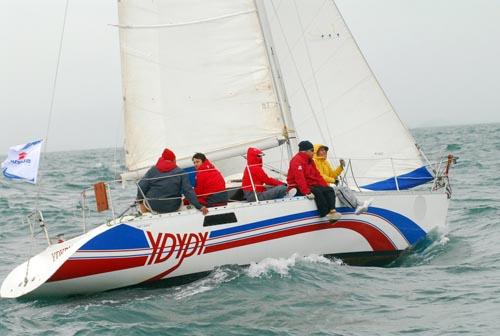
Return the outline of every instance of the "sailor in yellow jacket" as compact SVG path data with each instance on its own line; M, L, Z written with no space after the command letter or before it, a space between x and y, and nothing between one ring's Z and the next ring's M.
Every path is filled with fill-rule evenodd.
M340 159L340 166L334 169L332 167L327 159L328 147L324 145L320 144L314 144L314 154L313 159L317 168L322 176L326 182L330 184L335 182L342 172L346 162L342 159Z
M340 159L340 166L334 169L332 167L328 161L327 158L328 147L324 145L320 144L314 144L314 154L313 159L317 168L321 175L328 184L333 183L337 184L336 181L342 172L345 166L345 161L342 159ZM354 213L358 215L367 211L373 199L366 200L362 203L356 198L357 205ZM346 188L349 190L348 187L344 186Z

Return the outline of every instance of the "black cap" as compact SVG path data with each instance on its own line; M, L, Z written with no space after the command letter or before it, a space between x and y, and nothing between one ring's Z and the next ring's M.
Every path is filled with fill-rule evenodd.
M304 151L313 150L313 144L309 141L302 141L298 144L299 148L299 151Z

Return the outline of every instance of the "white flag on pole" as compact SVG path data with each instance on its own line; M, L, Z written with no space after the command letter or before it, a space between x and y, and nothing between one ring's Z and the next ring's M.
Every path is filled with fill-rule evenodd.
M9 179L26 181L35 184L37 180L41 149L43 140L39 140L30 143L13 146L9 150L7 159L1 164L2 171L4 176Z

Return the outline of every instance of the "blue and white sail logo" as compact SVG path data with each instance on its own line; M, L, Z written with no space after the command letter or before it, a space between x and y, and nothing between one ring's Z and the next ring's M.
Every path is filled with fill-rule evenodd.
M9 149L8 156L1 166L3 175L9 179L27 181L25 182L36 183L39 165L40 154L43 140L39 140L30 143L14 146Z

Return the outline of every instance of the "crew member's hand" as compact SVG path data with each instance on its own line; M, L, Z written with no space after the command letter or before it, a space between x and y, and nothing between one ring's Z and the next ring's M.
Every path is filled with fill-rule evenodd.
M200 207L200 210L204 216L208 214L208 208L204 206L203 205L201 209Z
M310 193L305 196L310 200L313 200L315 197L313 193Z
M139 212L142 214L150 212L148 208L146 206L143 201L137 201L139 206Z
M340 159L339 162L340 160L340 165L343 167L345 167L345 163L344 159Z

